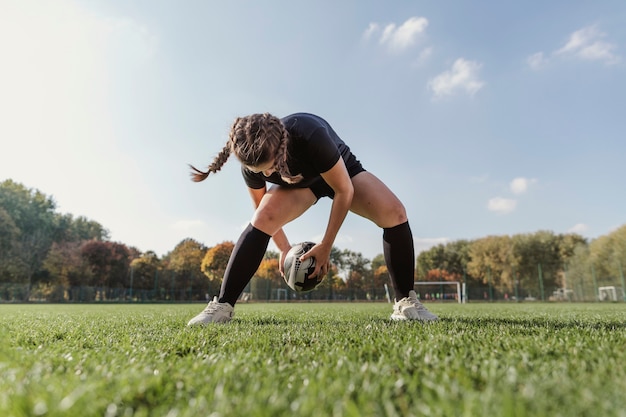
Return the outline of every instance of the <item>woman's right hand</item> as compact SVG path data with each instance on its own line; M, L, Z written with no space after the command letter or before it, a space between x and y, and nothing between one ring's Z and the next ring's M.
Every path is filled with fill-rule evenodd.
M281 250L280 252L279 263L279 271L282 277L284 278L284 264L286 257L287 254L291 248L292 247L290 247L285 250Z

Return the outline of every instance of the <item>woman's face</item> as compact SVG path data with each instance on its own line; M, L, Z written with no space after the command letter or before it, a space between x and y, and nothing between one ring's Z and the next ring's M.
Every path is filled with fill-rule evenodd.
M266 163L254 166L248 166L246 167L255 173L262 173L265 177L269 177L270 176L276 171L275 168L275 162L276 161L272 160Z

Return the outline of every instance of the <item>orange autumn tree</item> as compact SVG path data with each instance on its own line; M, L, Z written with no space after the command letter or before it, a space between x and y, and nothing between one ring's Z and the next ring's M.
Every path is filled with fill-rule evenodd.
M279 271L279 259L271 257L266 257L261 263L255 275L259 278L266 279L276 283L280 284L283 280Z
M234 248L234 243L230 241L225 241L207 250L201 264L201 270L208 278L212 282L221 282L225 272L229 259Z

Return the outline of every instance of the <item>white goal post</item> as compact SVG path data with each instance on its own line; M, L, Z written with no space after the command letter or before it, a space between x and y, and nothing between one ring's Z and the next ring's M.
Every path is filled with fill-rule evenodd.
M623 298L623 291L621 287L609 286L598 287L598 301L618 301L618 298Z
M425 286L442 285L455 285L456 287L457 297L458 303L466 303L466 283L461 283L457 281L421 281L419 282L415 282L413 286L421 285Z

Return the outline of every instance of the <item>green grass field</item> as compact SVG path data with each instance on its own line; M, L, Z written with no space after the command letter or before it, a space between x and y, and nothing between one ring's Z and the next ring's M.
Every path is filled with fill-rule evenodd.
M0 305L0 416L15 416L447 416L626 416L626 304L427 304L442 320L431 324L390 322L390 304L310 304L238 304L235 320L229 324L186 329L186 321L202 309L202 305Z

